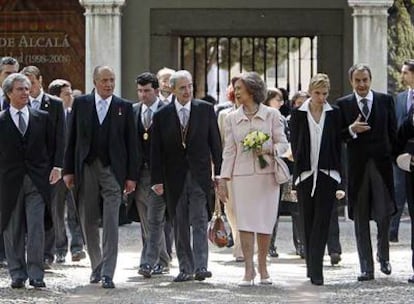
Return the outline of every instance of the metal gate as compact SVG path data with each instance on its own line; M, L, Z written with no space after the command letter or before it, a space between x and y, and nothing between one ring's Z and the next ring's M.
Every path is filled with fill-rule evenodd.
M308 81L316 71L317 63L317 37L271 37L267 36L256 37L188 36L179 37L180 49L180 68L191 71L193 78L195 95L198 99L209 94L219 102L224 102L226 88L232 77L245 71L255 71L261 74L268 87L285 88L290 94L307 88Z

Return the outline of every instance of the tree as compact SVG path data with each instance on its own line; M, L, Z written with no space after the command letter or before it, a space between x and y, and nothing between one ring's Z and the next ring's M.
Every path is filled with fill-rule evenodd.
M401 81L400 73L403 62L407 59L414 58L414 28L413 24L414 20L414 0L395 0L394 5L389 9L388 28L388 91L394 94L405 89Z

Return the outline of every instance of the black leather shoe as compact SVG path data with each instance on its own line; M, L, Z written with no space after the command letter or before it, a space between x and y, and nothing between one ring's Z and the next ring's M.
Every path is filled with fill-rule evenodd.
M268 253L268 255L271 257L275 257L276 259L279 255L277 252L276 248L272 247L274 248L269 248Z
M25 280L21 279L14 279L16 280L12 280L11 284L11 288L16 289L22 288L25 287Z
M195 275L194 279L198 281L202 281L208 278L212 277L212 273L209 271L204 267L197 269L196 268Z
M340 260L341 262L341 257L339 253L332 253L330 256L331 265L333 266L339 264Z
M414 285L414 275L413 275L408 279L408 283L413 283Z
M180 272L177 277L176 277L172 280L175 282L182 282L189 281L193 280L193 276L191 274L183 273L185 272Z
M152 275L158 275L167 274L171 271L170 270L168 266L164 266L160 264L156 264L153 268L152 273Z
M103 276L102 279L102 288L109 289L115 288L115 286L111 278L107 276Z
M374 278L374 274L370 272L364 272L360 274L357 279L359 281L366 281L373 280Z
M389 261L382 260L381 262L380 260L380 268L381 272L382 272L387 275L390 275L392 271L391 265Z
M389 238L389 242L394 243L398 243L399 241L398 236L390 236Z
M151 276L152 270L150 265L148 264L144 264L142 265L141 265L138 271L138 275L139 274L143 276L145 277L143 278L151 278Z
M65 263L65 254L61 253L57 253L56 256L56 263L62 264L60 263Z
M312 284L315 285L316 285L320 286L324 284L324 283L323 279L319 278L312 278L311 276L311 280L310 278Z
M90 281L88 281L92 284L96 284L100 282L101 280L101 276L98 274L96 274L92 273L90 277Z
M36 288L42 288L46 287L45 282L41 279L30 279L29 281L29 285L30 285Z
M377 256L377 260L380 264L380 268L381 272L382 272L387 275L390 275L392 271L391 265L389 261L387 260L382 259L378 254Z

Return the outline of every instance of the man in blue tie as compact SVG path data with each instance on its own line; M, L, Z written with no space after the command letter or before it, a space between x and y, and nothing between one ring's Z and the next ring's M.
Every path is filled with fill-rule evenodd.
M88 254L91 262L92 273L90 277L90 283L98 283L102 281L102 288L114 288L113 277L115 272L118 250L118 232L119 208L122 201L122 194L128 194L135 190L135 182L137 178L137 136L131 103L113 94L115 83L115 75L113 69L108 66L98 66L94 69L93 76L95 90L90 94L75 98L72 110L72 118L69 125L67 146L64 164L64 179L66 186L70 189L74 187L75 198L79 211L86 242ZM103 238L101 247L99 229L101 199L102 201L102 218Z
M11 57L2 57L0 61L0 110L5 110L9 108L9 104L4 95L3 89L1 87L6 77L13 73L17 73L19 68L19 63L15 58ZM3 234L0 232L0 268L7 267L7 263L5 254Z
M398 127L400 127L407 118L411 107L413 103L414 85L414 59L408 59L403 64L401 71L401 76L403 85L407 86L407 89L397 95L395 105L395 109ZM390 242L398 243L399 226L402 213L406 202L410 204L408 198L406 182L406 173L395 165L393 166L394 172L395 196L397 208L397 213L392 217L389 235Z

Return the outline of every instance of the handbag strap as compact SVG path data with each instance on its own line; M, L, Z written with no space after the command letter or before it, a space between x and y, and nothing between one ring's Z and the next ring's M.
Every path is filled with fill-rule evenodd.
M217 189L215 189L215 207L214 212L217 216L221 217L222 214L221 209L219 197L217 191Z

